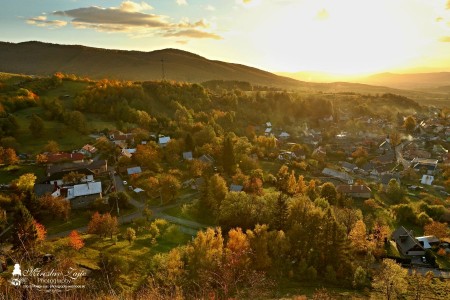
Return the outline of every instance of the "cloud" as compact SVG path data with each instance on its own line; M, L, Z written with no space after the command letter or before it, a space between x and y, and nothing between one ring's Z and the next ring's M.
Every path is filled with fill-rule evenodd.
M121 25L125 27L132 27L136 26L141 27L164 27L168 24L164 16L143 13L114 8L104 8L93 6L94 7L80 8L71 10L54 12L53 15L71 18L72 23L84 23L87 25L92 24L97 25L101 24L105 27L112 25L112 27L116 27L117 25Z
M137 12L142 11L151 10L154 8L151 6L143 1L141 3L137 3L132 1L125 1L121 3L120 8L120 9L124 11Z
M215 7L209 4L210 5L206 5L205 8L205 10L210 11L215 11L216 10Z
M188 5L187 1L185 0L176 0L176 3L181 6L182 5Z
M442 22L444 19L442 17L438 17L434 20L437 22Z
M447 7L445 8L450 10L450 0L447 0L446 6Z
M219 40L223 38L222 37L214 33L205 32L200 30L194 29L187 29L185 30L169 31L164 34L165 37L178 37L199 38L203 38Z
M45 26L62 27L71 24L74 28L81 29L92 29L102 32L123 32L135 37L142 36L157 35L165 37L180 37L199 38L222 39L218 34L204 31L211 27L207 21L202 19L194 22L184 19L179 22L173 22L168 16L144 12L154 9L145 2L135 2L126 0L122 2L119 7L111 7L107 8L96 6L78 8L64 11L55 11L49 15L55 18L62 17L69 19L70 21L48 20L46 15L27 19L27 23L36 26Z
M446 43L450 43L450 36L444 36L440 38L439 41L442 42Z
M45 27L56 28L63 27L67 25L67 23L66 21L56 20L47 20L47 16L37 16L39 17L30 18L26 20L26 23L37 26L41 27Z

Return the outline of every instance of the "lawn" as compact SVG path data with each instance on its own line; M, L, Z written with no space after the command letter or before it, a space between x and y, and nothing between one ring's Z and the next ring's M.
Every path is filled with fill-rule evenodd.
M153 256L158 253L167 252L177 246L185 244L192 238L190 236L181 233L174 236L164 235L159 238L156 245L152 245L150 241L151 236L147 230L140 231L136 230L136 240L130 243L122 237L127 227L133 227L130 223L120 227L120 235L118 233L116 243L108 237L102 238L95 235L87 234L82 235L85 245L82 249L76 251L67 247L68 242L68 238L62 238L55 241L48 242L43 246L50 252L60 256L70 256L77 264L93 269L98 269L99 259L101 253L110 254L123 258L129 265L129 272L122 275L118 281L126 288L135 288L147 274L150 261Z
M32 173L36 175L37 177L37 182L41 179L45 178L45 170L43 167L35 165L12 165L8 166L0 166L0 183L3 184L9 184L12 180L16 179L22 175L28 173Z
M70 230L73 229L86 226L91 218L92 212L84 210L72 210L68 221L64 221L60 219L56 219L53 215L47 215L43 217L42 224L47 228L47 234L49 235Z

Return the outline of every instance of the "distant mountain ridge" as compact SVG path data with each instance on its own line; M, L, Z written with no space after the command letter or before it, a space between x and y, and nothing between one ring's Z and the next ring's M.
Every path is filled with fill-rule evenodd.
M294 79L280 76L269 72L239 64L210 60L199 55L176 49L165 49L148 52L102 49L76 45L65 45L53 44L31 41L33 42L12 43L0 42L0 72L19 73L34 75L49 75L59 72L89 77L93 79L101 79L105 78L127 80L163 80L163 66L165 79L190 82L201 82L211 80L234 80L247 81L253 84L262 85L269 85L283 87L294 87L302 83Z
M450 86L450 72L406 73L399 74L386 72L387 73L380 73L367 76L346 75L334 74L319 72L309 72L308 71L291 73L285 72L277 72L276 74L289 77L294 79L312 82L319 82L328 83L342 81L366 84L370 85L381 86L399 89L425 91L438 91L440 87Z

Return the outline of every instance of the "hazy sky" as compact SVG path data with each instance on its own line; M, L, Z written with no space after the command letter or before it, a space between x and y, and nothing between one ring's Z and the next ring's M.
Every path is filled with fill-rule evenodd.
M100 0L4 0L0 5L0 41L20 42L31 40L65 44L78 44L105 48L150 51L165 48L177 48L193 52L208 58L240 63L272 71L294 71L309 70L351 74L401 70L424 71L431 70L450 71L450 0L148 0L144 1Z

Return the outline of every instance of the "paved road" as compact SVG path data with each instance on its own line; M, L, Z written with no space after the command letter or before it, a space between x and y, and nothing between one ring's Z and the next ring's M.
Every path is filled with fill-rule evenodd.
M176 206L180 204L171 204L164 206L158 206L150 207L153 213L152 219L158 219L156 218L164 219L172 223L177 224L182 232L190 235L195 236L198 231L207 228L207 226L193 221L168 215L162 212L165 210ZM141 211L145 208L145 204L142 203L133 198L130 198L130 203L138 210L134 212L127 215L122 215L119 217L119 221L121 224L126 223L131 223L132 220L144 217ZM77 228L66 231L48 235L47 238L50 239L56 238L67 237L72 230L76 230L79 232L87 232L87 226ZM111 174L111 176L115 182L115 188L116 192L125 191L126 188L123 184L123 182L119 176Z

